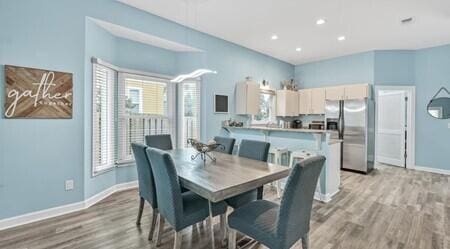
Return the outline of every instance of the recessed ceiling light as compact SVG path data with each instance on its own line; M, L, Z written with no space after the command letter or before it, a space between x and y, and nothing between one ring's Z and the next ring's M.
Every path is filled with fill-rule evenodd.
M336 39L339 41L343 41L346 40L346 37L344 36L340 36Z
M302 48L298 47L299 48L296 48L297 53L298 52L302 51Z
M273 40L277 40L278 38L278 36L276 35L272 35L271 38Z
M326 20L324 19L318 19L316 22L317 25L322 25L326 23Z

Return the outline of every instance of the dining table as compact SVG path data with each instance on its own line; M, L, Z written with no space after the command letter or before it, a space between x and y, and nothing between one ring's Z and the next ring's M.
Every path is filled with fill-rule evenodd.
M198 157L194 159L193 156L199 152L192 148L182 148L167 151L171 156L174 162L181 185L185 188L195 193L208 200L209 204L209 217L212 221L212 207L213 203L219 202L238 195L258 188L267 184L284 178L288 176L290 171L290 167L275 164L227 154L219 152L209 152L210 156L215 159L214 161L209 158L205 161ZM211 240L212 248L215 249L214 233L211 236ZM213 233L213 223L209 221L210 227L210 231Z

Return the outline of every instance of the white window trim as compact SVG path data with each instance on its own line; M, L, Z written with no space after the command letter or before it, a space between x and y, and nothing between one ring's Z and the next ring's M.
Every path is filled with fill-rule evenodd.
M276 92L272 90L262 89L260 89L260 95L263 94L268 94L273 96L272 101L272 111L270 117L270 119L266 121L261 121L255 120L255 115L252 115L251 125L266 125L271 124L276 122Z

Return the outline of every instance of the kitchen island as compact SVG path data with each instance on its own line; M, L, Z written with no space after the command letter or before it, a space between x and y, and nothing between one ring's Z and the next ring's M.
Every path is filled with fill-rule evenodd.
M296 129L269 127L263 126L238 127L222 126L228 136L233 137L237 139L237 145L243 139L247 139L265 141L270 143L272 148L286 148L291 152L304 150L321 155L325 156L327 160L321 173L315 195L315 199L323 202L327 202L331 201L333 196L339 192L340 180L340 154L342 140L330 139L330 132L325 130L303 129Z

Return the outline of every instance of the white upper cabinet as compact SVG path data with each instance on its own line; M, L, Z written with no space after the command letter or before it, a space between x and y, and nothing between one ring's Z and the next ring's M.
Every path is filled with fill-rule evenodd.
M324 114L325 112L325 98L326 92L324 88L313 88L315 89L311 89L311 114Z
M323 88L316 88L312 89L306 89L300 90L298 91L299 99L299 114L324 114L325 112L325 89Z
M345 99L361 99L368 98L369 96L369 85L367 84L359 84L357 85L349 85L345 87Z
M305 90L300 90L298 91L299 101L299 114L310 114L311 110L311 90L309 89L303 89Z
M277 109L276 107L277 112L277 116L285 117L298 116L299 112L298 107L299 107L298 103L299 99L298 98L298 94L296 91L284 90L278 90L276 91L277 101Z
M235 102L235 111L237 115L256 115L259 111L259 100L260 90L259 85L255 82L248 80L249 81L240 82L236 84Z
M339 100L360 99L367 98L370 96L369 93L369 85L367 84L357 84L353 85L347 85L332 87L327 87L326 90L326 99L329 100Z
M326 99L329 100L343 100L344 98L345 91L345 87L343 86L338 86L336 87L327 87L325 91L326 93Z

